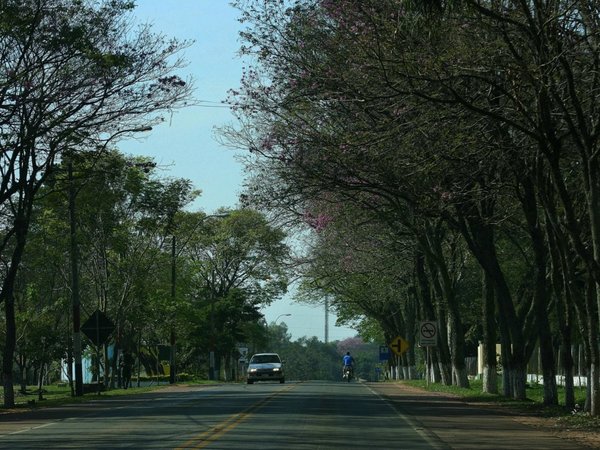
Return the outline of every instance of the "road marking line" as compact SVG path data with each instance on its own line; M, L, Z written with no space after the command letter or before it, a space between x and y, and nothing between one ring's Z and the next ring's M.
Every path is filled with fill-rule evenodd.
M252 415L257 410L265 405L274 399L279 395L289 391L296 386L291 385L279 391L278 391L250 406L241 412L233 415L207 430L190 439L174 450L195 449L202 449L236 427Z
M7 435L13 435L18 434L29 431L46 427L52 425L54 425L58 422L50 422L44 424L19 430L7 433Z
M381 400L400 417L405 421L427 442L435 449L445 449L449 448L437 435L424 427L416 420L412 417L403 413L394 403L394 402L385 395L377 392L370 386L366 386L369 391L370 391Z

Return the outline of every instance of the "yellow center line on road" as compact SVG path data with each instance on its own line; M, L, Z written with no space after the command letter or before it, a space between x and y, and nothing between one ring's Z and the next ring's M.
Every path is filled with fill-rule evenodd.
M192 438L174 450L195 449L202 449L236 427L249 417L257 410L271 401L279 395L289 391L295 387L293 384L283 389L272 394L247 408L241 412L231 416L207 430Z

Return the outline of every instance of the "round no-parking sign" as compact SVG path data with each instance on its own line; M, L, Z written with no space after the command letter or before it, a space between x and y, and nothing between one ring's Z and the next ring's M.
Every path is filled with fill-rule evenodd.
M420 346L437 346L437 326L436 322L430 321L424 321L420 323L419 332L419 342Z

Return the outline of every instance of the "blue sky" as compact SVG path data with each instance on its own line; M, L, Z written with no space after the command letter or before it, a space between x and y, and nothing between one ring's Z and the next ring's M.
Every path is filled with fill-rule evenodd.
M189 65L180 75L192 75L195 85L195 98L207 102L205 107L191 107L174 113L170 122L157 127L139 140L120 143L120 149L127 154L142 155L154 158L164 176L190 179L203 193L191 208L209 214L221 207L236 207L244 176L241 165L236 161L236 152L219 144L215 138L215 128L235 121L228 108L218 107L220 102L226 98L228 89L238 88L244 62L236 55L239 48L238 31L242 25L237 21L238 11L229 5L229 0L136 0L137 7L133 13L137 20L151 24L156 32L183 40L194 40L194 44L184 52ZM286 324L294 340L304 336L315 336L324 340L325 318L324 307L311 307L293 303L289 296L262 310L268 323L275 321ZM356 334L354 330L334 326L335 316L329 314L329 340L345 339Z

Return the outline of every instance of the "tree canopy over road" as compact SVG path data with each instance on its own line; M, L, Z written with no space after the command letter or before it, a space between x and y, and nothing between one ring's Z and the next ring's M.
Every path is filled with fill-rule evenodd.
M553 0L547 2L352 0L236 0L243 24L241 53L252 61L228 102L240 122L220 130L225 141L246 151L247 180L240 209L222 210L211 216L187 209L199 192L188 180L160 178L153 162L120 154L117 143L160 124L167 113L193 103L193 80L180 77L187 45L132 23L133 1L6 0L0 7L0 173L0 262L4 406L14 406L14 373L22 384L35 373L40 381L52 361L77 359L75 304L86 318L97 309L112 317L115 327L110 343L114 352L133 349L150 374L160 363L159 345L170 344L173 370L205 371L209 347L229 372L239 342L293 349L308 348L334 362L335 350L308 338L292 345L282 329L268 330L259 310L285 293L291 274L287 232L310 230L306 250L296 264L302 300L328 301L342 322L355 326L370 343L405 336L412 345L399 361L404 377L416 377L423 356L415 345L419 321L437 321L439 333L432 355L433 379L468 387L465 357L479 341L484 344L484 391L496 392L501 369L503 395L524 399L528 361L539 346L546 405L557 405L557 354L564 372L567 406L574 406L573 345L583 347L589 393L585 409L600 416L600 152L598 66L600 60L598 2ZM115 384L116 358L105 348L98 348L106 383ZM318 369L324 377L335 376L331 363ZM298 358L298 368L317 365L315 360ZM496 356L496 343L502 344L501 359Z
M584 345L589 389L587 409L600 415L599 366L600 201L598 61L599 57L597 2L556 0L547 2L485 1L314 0L289 2L244 0L236 2L245 25L241 51L253 59L238 89L232 90L230 99L242 125L221 130L231 144L248 150L246 164L252 176L243 198L287 224L307 224L316 231L305 270L305 289L330 296L338 313L348 320L375 319L388 338L402 333L414 341L418 320L438 320L441 335L434 355L436 376L448 383L467 386L464 356L466 340L485 342L485 390L496 390L496 341L502 344L503 393L518 399L525 397L526 367L536 345L540 345L546 404L556 404L556 351L560 346L568 392L573 392L571 344ZM410 351L402 363L408 368L415 364ZM567 394L567 405L572 406L573 394Z

